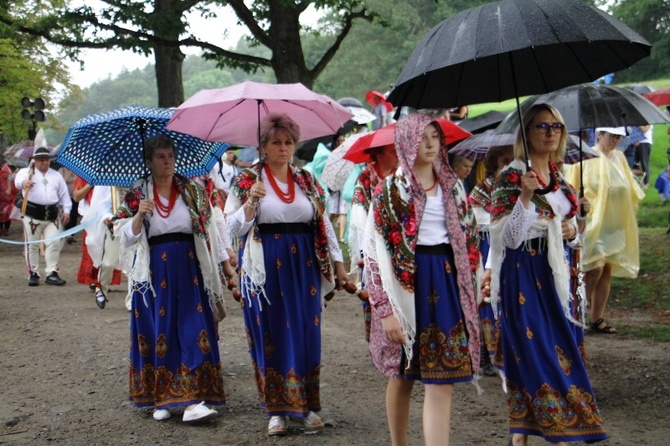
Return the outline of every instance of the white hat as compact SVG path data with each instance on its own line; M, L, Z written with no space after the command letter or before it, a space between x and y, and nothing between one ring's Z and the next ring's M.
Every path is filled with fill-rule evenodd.
M615 135L619 135L623 137L627 136L626 135L626 131L625 127L599 127L601 128L596 128L596 133L605 132Z

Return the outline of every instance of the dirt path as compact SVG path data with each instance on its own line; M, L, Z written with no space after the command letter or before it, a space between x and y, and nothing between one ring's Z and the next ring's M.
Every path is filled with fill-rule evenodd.
M292 426L288 438L270 438L265 435L266 418L257 402L252 370L247 352L241 310L231 299L228 303L229 314L220 330L227 402L216 422L198 426L183 425L178 416L161 423L152 420L150 411L135 410L127 401L128 314L123 305L124 292L120 288L110 294L110 302L104 311L95 307L93 295L86 286L76 284L76 271L82 246L78 243L64 247L61 265L67 285L60 288L42 284L35 288L28 288L20 247L0 244L0 408L0 445L130 445L134 444L151 445L389 445L384 406L385 379L371 366L363 333L360 302L355 298L341 293L331 302L324 315L322 401L333 426L316 435L304 435L298 425ZM670 445L670 345L629 339L621 336L588 335L586 340L590 374L611 439L603 445ZM506 401L497 378L482 378L485 394L478 397L473 386L465 383L456 387L452 419L452 445L507 445ZM410 445L422 445L421 422L422 387L417 385L411 414ZM19 227L15 224L10 237L17 240Z

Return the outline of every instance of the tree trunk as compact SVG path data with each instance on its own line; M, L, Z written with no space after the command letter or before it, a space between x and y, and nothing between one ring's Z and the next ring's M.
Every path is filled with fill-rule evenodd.
M278 83L292 83L301 82L307 87L311 89L314 81L306 69L300 34L299 14L291 2L270 2L270 15L271 23L268 34L273 41L271 63Z
M167 47L156 44L154 47L155 61L155 70L157 83L158 97L158 106L167 108L170 107L176 107L184 102L184 93L182 75L182 67L185 56L178 47Z

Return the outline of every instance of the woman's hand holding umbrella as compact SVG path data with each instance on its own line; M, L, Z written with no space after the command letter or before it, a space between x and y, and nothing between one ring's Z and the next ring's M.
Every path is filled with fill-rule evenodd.
M534 194L536 190L542 188L538 180L536 173L531 170L525 173L521 178L521 194L520 198L525 209L529 207L531 199Z
M266 196L266 190L264 185L261 181L257 181L251 188L249 194L249 198L245 204L245 216L247 221L251 221L254 217L259 200Z

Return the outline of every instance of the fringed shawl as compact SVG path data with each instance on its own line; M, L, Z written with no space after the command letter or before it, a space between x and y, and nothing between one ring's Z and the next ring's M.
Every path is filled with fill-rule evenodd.
M395 143L400 165L394 174L390 175L375 190L372 202L374 225L374 249L365 249L365 254L373 259L378 265L384 291L403 329L405 340L404 350L409 361L412 357L412 348L416 332L414 293L415 253L418 225L422 218L426 200L425 191L412 170L426 126L435 120L424 114L412 114L400 120L396 126ZM476 295L476 273L480 265L478 242L472 211L469 207L465 190L448 164L446 149L443 145L435 167L439 183L443 190L443 202L447 229L454 254L461 307L464 315L468 336L468 344L473 370L478 371L480 354L480 333Z
M288 165L295 182L305 194L312 204L314 209L314 219L312 225L314 232L314 243L317 260L322 277L321 284L321 293L322 297L334 289L334 274L333 265L330 258L326 228L325 213L326 194L320 184L310 172L292 165ZM258 225L255 222L246 241L241 280L249 286L260 300L265 282L265 276L262 245ZM227 213L232 214L248 200L251 187L260 179L260 173L263 167L261 162L251 168L243 170L233 181L230 192L237 200L238 207L232 209Z
M216 231L216 225L211 224L211 208L203 189L194 182L176 173L173 177L173 184L187 206L191 218L196 252L204 282L203 286L209 297L210 306L214 307L214 302L223 302L223 287L220 276L220 265L218 261L218 251ZM149 229L149 219L144 219L145 230L142 236L142 240L128 249L121 242L121 262L127 266L124 270L128 273L130 282L136 284L139 289L154 292L150 284L148 247L146 239ZM124 201L119 207L112 220L130 222L132 217L137 213L140 201L144 199L159 199L153 197L153 177L149 176L139 180L127 191ZM119 232L120 228L116 227L115 233Z
M500 299L500 271L506 248L504 240L505 225L521 193L521 177L526 173L526 166L522 161L517 159L504 168L496 178L492 199L491 226L490 225L492 265L491 296L493 307L497 312ZM544 195L534 194L531 201L535 207L540 223L545 225L547 229L547 242L549 263L552 269L556 290L566 317L574 323L579 324L573 317L570 307L571 294L569 288L570 276L563 242L561 224L564 217L556 214ZM566 182L563 176L557 171L559 187L571 203L570 213L564 218L571 218L576 214L578 207L578 200L574 188Z
M483 208L487 213L491 214L492 194L494 183L494 176L488 176L480 183L474 187L469 196L469 203L472 208Z

